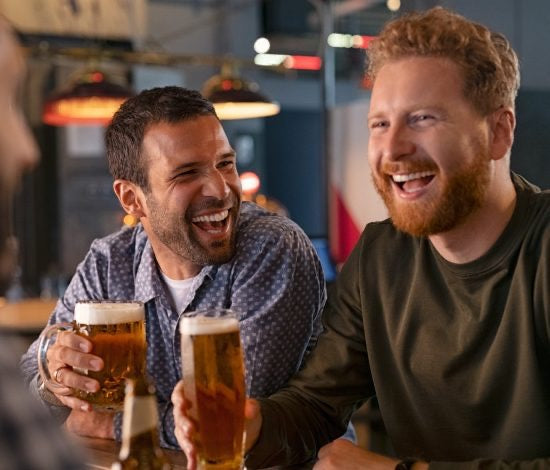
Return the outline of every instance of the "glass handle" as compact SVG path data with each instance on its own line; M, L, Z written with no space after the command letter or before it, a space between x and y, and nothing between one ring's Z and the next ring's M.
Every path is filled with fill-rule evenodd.
M38 365L41 378L45 385L52 391L68 388L66 386L58 382L51 376L48 365L47 353L51 344L55 342L55 338L60 331L74 331L73 323L59 323L48 327L40 334L38 349Z

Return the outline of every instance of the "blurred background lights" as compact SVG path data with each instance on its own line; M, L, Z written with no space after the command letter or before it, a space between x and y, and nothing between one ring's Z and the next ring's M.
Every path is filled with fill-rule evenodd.
M257 54L254 60L255 64L262 66L274 66L281 65L288 56L289 55L275 54L267 54L263 53L261 54Z
M128 214L127 214L123 217L123 221L124 225L131 227L135 226L139 221L138 218L132 215Z
M373 38L374 40L374 36L356 35L344 34L336 33L332 33L327 37L327 42L331 47L340 48L361 48L366 49Z
M257 174L250 171L248 171L241 174L240 177L243 195L252 195L256 193L259 189L260 185L260 180Z
M260 37L255 41L254 45L254 49L256 53L261 54L267 53L270 49L270 43L268 39L264 37Z
M386 4L388 9L392 11L397 11L400 9L401 5L401 1L399 0L387 0Z

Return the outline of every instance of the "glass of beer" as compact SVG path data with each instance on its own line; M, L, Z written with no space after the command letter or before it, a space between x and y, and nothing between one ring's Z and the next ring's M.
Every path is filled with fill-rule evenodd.
M197 429L197 438L196 442L199 466L203 470L236 470L242 468L244 449L244 419L245 387L244 368L238 320L230 310L219 309L197 312L191 317L183 317L180 324L183 378L185 398L192 404L188 414L195 422Z
M123 408L126 378L142 377L146 369L146 347L144 306L141 302L100 300L76 302L73 323L61 323L50 326L43 331L39 339L38 358L39 369L43 380L50 389L66 388L51 377L48 366L47 351L59 331L69 330L86 337L93 345L91 353L102 358L104 362L104 368L100 371L95 371L73 368L77 372L95 379L101 384L98 392L91 392L75 389L72 395L91 403L95 410L108 411L118 411Z

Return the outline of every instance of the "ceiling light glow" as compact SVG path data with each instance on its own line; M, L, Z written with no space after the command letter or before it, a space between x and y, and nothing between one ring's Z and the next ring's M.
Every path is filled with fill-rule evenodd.
M386 4L388 9L395 12L399 10L401 6L401 1L399 0L387 0Z
M270 42L267 38L263 37L259 37L255 42L254 45L254 49L256 53L260 54L267 53L270 49Z
M359 35L355 35L335 33L331 33L327 38L327 42L331 47L340 48L358 48L367 49L369 44L374 38L374 36Z

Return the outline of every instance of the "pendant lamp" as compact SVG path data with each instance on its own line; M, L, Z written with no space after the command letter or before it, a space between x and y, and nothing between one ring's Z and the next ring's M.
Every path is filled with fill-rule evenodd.
M271 116L279 113L280 107L278 103L272 101L260 92L259 87L256 83L247 81L240 77L233 71L229 65L224 65L220 74L212 77L205 83L202 94L212 103L220 120L229 120L255 118Z
M125 100L134 95L131 90L110 80L106 73L97 68L93 67L78 72L76 76L70 81L68 87L57 92L50 96L44 104L42 119L45 124L56 126L62 126L74 124L83 125L108 125L114 114Z

